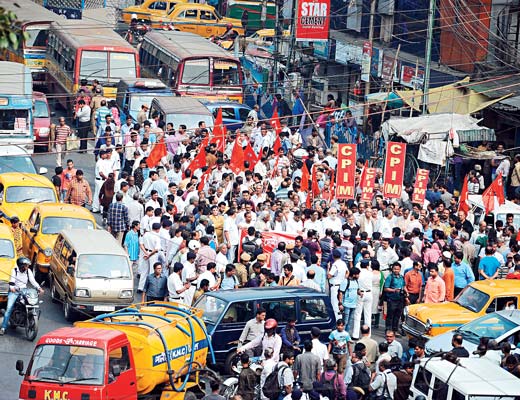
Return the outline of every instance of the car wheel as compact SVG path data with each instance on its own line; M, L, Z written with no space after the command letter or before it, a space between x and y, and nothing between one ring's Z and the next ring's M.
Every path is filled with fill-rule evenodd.
M234 375L235 373L233 369L233 368L237 363L238 358L239 360L239 356L236 352L234 348L227 356L225 361L224 368L226 374L229 375Z
M51 297L51 301L54 303L58 303L59 299L59 296L57 292L54 280L53 278L50 283Z
M69 301L65 298L63 301L63 307L64 315L65 319L69 322L73 322L74 320L74 312L71 306Z

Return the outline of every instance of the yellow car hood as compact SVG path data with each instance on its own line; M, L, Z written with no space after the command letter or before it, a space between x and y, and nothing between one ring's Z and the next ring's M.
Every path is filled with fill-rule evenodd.
M44 234L38 233L35 239L36 242L41 249L44 250L47 248L53 248L56 241L58 235L56 234Z
M3 212L10 218L16 216L23 222L27 221L30 215L36 204L37 203L8 203L4 202L0 207Z
M4 258L0 258L0 281L2 281L9 282L11 275L12 270L15 266L15 259Z
M431 322L432 326L450 326L457 327L478 317L479 315L453 302L446 302L448 303L426 304L418 304L409 306L408 311L408 315L417 319L425 323L429 319Z

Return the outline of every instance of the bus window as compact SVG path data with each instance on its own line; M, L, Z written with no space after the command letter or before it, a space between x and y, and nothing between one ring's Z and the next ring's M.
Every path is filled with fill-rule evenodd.
M136 78L136 71L135 58L134 54L130 53L122 53L110 52L110 73L109 77L112 79L117 79Z
M31 29L31 27L27 27L26 32L30 35L25 41L25 48L39 47L44 48L46 47L48 36L48 28L37 28Z
M214 65L213 75L214 85L236 85L240 83L239 76L239 71L238 64L235 62L224 60L215 60Z
M194 84L209 85L209 59L204 59L202 60L190 60L186 61L184 66L182 79L181 80L183 84Z
M98 78L105 79L108 75L108 61L107 59L108 53L103 51L83 51L81 56L80 73L80 78L91 79Z

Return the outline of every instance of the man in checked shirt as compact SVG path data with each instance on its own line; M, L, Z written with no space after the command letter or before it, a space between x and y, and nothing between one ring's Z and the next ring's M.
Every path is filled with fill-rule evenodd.
M122 202L123 198L123 194L119 191L116 195L116 202L111 204L110 205L108 210L107 221L108 230L118 241L122 246L122 242L124 234L128 229L130 223L128 215L128 209Z

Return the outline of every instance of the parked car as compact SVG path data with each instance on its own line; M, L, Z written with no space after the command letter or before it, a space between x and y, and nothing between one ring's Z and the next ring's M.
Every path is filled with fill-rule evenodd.
M472 210L474 220L473 222L476 229L480 222L484 220L494 225L495 221L499 220L505 223L507 214L513 214L513 222L514 226L520 226L520 206L508 200L506 200L504 204L500 205L486 216L484 203L483 203L481 195L469 195L468 200Z
M233 130L240 129L244 124L251 109L249 106L235 102L229 101L217 102L205 101L201 101L213 114L216 118L219 107L222 108L223 123L229 131Z
M5 223L10 224L10 217L17 216L23 224L29 217L35 205L46 202L54 203L58 202L57 194L53 185L48 178L35 174L14 172L0 174L0 210L1 214L0 219Z
M52 254L52 250L56 241L59 232L65 229L96 229L96 222L94 217L90 211L83 207L70 204L56 203L47 203L45 204L40 204L35 207L26 223L22 225L23 233L23 253L32 261L33 271L38 282L48 273Z
M50 264L50 283L51 297L54 302L61 300L65 318L70 321L74 320L80 311L83 319L93 314L108 312L127 307L132 304L134 283L131 265L126 252L111 234L103 230L79 229L64 230L59 234L53 249Z
M193 3L181 3L177 5L164 17L151 16L150 19L152 28L159 28L165 24L172 24L175 30L197 34L203 37L220 36L224 34L227 29L226 25L231 24L236 35L244 35L244 31L240 19L235 19L221 16L215 8L207 4Z
M322 339L326 341L330 333L335 327L335 317L330 301L330 296L305 287L269 287L267 288L245 288L236 290L208 292L199 298L194 306L203 310L203 316L208 332L212 338L212 344L217 365L223 365L226 373L231 373L232 360L236 353L237 343L247 321L255 317L257 309L262 308L266 310L266 319L273 318L277 320L279 329L284 327L289 319L293 316L297 321L296 326L303 342L310 338L310 329L315 326L321 329Z
M502 310L511 305L517 308L519 303L520 291L520 285L514 280L482 280L473 282L464 289L453 301L449 302L430 304L415 304L404 308L405 320L402 326L407 335L418 338L428 339L454 329L483 315Z
M166 123L172 123L175 129L178 129L179 125L184 124L190 132L198 126L199 121L204 121L208 127L214 126L214 121L213 114L197 99L189 97L176 97L159 97L153 99L149 112L150 119L156 112L159 114L160 120L162 120Z
M494 340L499 344L509 342L514 348L518 347L520 340L520 310L504 310L487 314L459 327L455 330L444 333L433 338L428 341L425 349L428 355L443 351L448 351L452 349L451 341L454 333L460 333L464 340L464 346L470 354L477 349L482 337L487 337Z
M0 224L0 302L3 303L7 301L7 297L9 290L9 283L12 270L16 265L16 254L12 230L6 224Z
M11 144L0 145L0 173L13 172L17 172L35 174L45 174L49 171L45 167L41 167L37 170L30 153L23 147Z
M415 367L409 393L409 400L427 399L432 400L511 400L518 399L520 395L520 387L518 378L487 358L460 358L453 362L437 357L431 358L427 357L420 360Z
M121 15L121 19L128 25L131 21L133 13L137 16L137 19L147 21L149 20L151 16L163 17L167 16L168 13L172 11L176 4L181 3L187 0L170 0L166 1L162 0L145 0L142 4L128 7L122 10Z
M51 112L49 106L47 98L45 94L41 92L33 91L33 106L34 110L33 115L34 139L35 143L35 150L47 151L49 148L50 133L51 125L51 117L54 116L54 112Z

